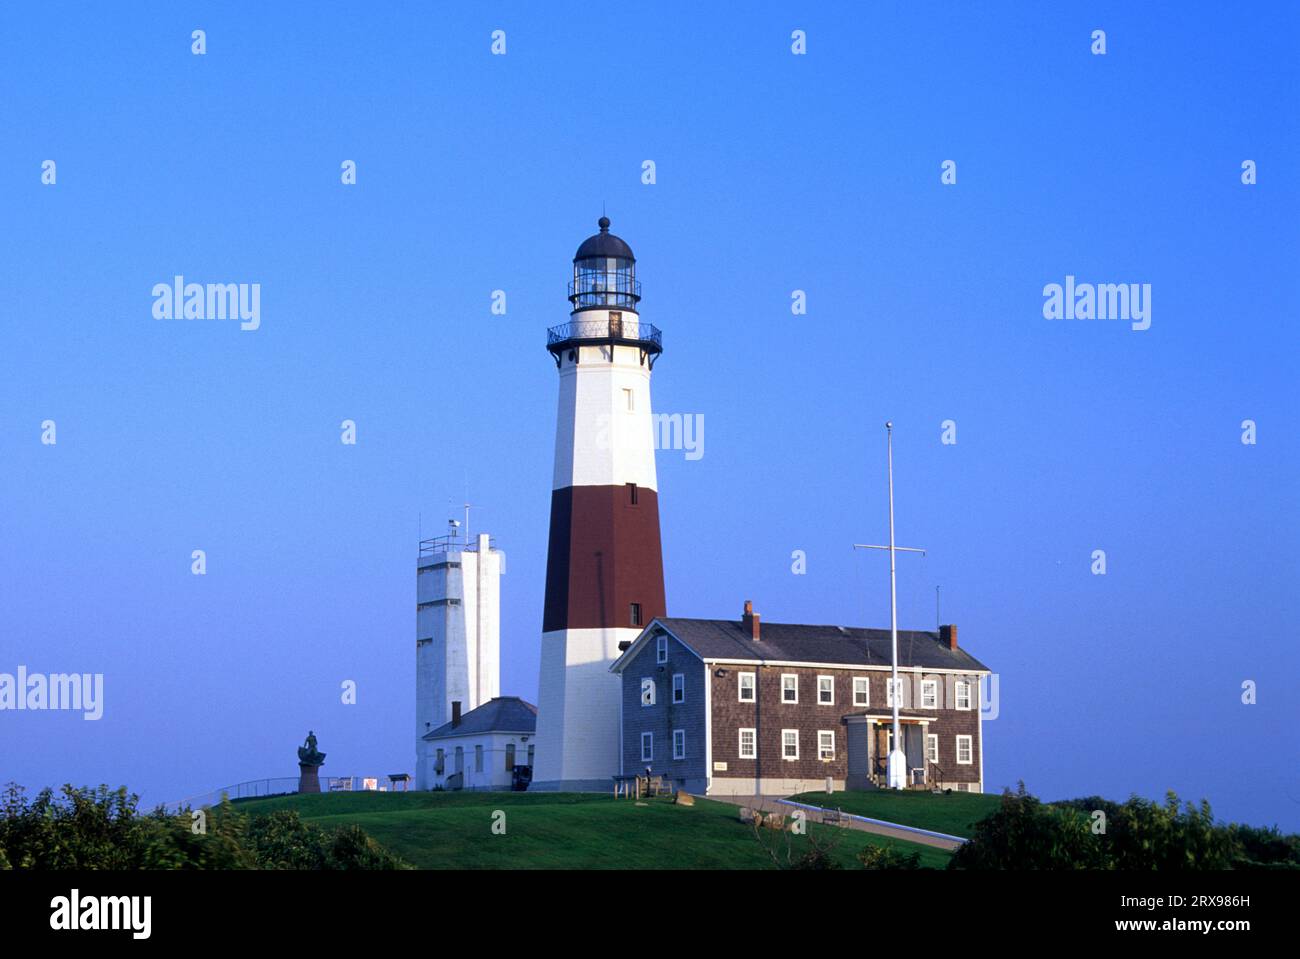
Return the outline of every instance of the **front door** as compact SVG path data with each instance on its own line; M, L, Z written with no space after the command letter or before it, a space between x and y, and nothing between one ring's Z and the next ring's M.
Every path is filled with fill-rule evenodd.
M873 773L878 784L887 785L888 768L887 759L892 743L892 732L887 725L881 724L876 726L876 745L873 763Z

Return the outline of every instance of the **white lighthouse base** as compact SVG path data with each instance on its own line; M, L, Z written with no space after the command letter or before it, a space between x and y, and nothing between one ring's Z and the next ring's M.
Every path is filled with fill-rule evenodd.
M608 670L619 654L618 642L634 640L641 630L630 628L561 629L543 634L540 665L536 759L530 791L608 791L612 785L611 777L619 773L622 679Z

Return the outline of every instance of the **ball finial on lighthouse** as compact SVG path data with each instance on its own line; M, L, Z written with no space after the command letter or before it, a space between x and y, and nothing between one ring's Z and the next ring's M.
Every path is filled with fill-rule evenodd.
M606 216L602 215L597 222L601 232L607 232L610 226L610 219Z

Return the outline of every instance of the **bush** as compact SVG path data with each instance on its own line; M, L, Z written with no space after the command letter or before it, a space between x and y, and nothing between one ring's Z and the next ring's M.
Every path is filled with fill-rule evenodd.
M865 869L874 870L916 870L921 868L919 852L913 852L905 854L894 849L880 846L867 846L856 856Z
M954 869L1086 869L1160 871L1211 870L1254 868L1300 868L1300 836L1286 836L1277 831L1215 822L1208 802L1182 804L1172 791L1163 804L1135 796L1122 804L1092 796L1045 805L1026 792L1022 782L1016 793L1005 792L999 809L976 825L974 837L957 850L948 866ZM1093 832L1098 810L1104 814L1104 831Z
M1237 844L1237 854L1232 867L1238 869L1300 869L1300 835L1281 833L1276 827L1262 828L1235 824L1232 828Z
M1104 868L1103 847L1091 833L1089 817L1076 810L1046 806L1026 791L1022 782L1016 793L1004 792L999 809L976 824L973 837L957 849L949 863L951 869L1073 869Z
M295 810L250 817L236 811L228 799L202 812L203 830L194 831L194 812L188 809L172 815L159 808L144 816L138 812L138 797L122 789L63 786L58 797L47 787L30 803L21 788L11 783L0 795L0 869L387 869L410 868L398 857L379 845L357 825L329 830L303 823Z

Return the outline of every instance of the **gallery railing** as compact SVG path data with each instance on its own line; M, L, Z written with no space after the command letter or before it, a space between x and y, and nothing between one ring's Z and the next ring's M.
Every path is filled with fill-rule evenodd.
M662 333L656 326L638 319L626 319L572 320L548 330L548 349L564 343L588 341L593 342L622 342L649 346L656 351L662 350Z

